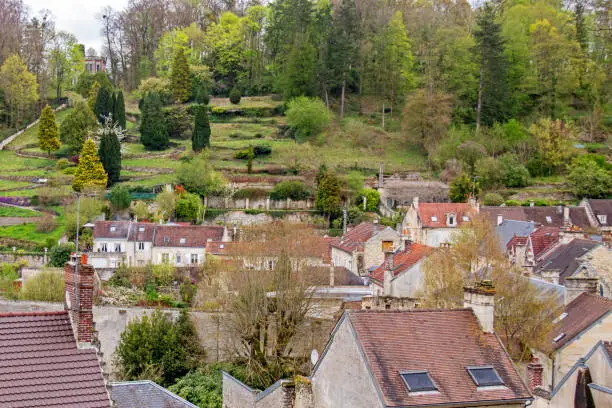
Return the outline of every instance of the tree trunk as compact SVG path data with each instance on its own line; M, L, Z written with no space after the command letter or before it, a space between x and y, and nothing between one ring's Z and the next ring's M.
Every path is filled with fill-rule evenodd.
M329 111L329 100L327 88L328 87L324 86L325 99L326 105L327 110Z
M346 80L344 79L343 81L341 95L341 104L340 115L340 119L343 119L344 113L345 92L345 90Z
M481 65L479 83L478 98L476 116L476 129L477 133L480 127L481 118L482 100L483 82L484 70L482 66Z
M385 125L385 105L383 101L382 110L382 127L384 131Z

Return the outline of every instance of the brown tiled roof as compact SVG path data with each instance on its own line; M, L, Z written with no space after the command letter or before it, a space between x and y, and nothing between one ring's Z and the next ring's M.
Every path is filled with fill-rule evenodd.
M567 316L556 323L552 330L546 347L546 351L552 351L557 350L573 340L574 338L601 318L612 311L612 300L592 294L582 293L565 307L565 312ZM553 340L562 334L565 335L555 342Z
M466 203L419 203L417 213L424 227L435 228L446 227L446 215L450 213L454 213L456 217L456 225L459 226L465 222L462 217L467 216L469 220L476 215L476 211L473 207ZM432 217L436 217L436 221L432 221Z
M350 253L356 251L363 251L363 244L369 240L373 236L385 228L383 225L371 223L361 223L354 228L348 231L337 241L330 241L330 245Z
M156 225L153 246L164 247L195 247L202 248L206 247L207 242L210 238L214 241L219 241L223 238L224 228L220 226L202 226L162 225Z
M206 242L206 252L213 255L222 256L238 256L245 255L270 256L279 256L282 248L262 242L240 241L229 242L213 241ZM325 263L331 263L330 247L328 238L320 237L310 237L306 245L299 245L299 242L293 241L288 242L286 247L292 256L297 256L319 258Z
M96 221L94 227L94 238L126 239L128 235L128 230L131 223L130 221ZM112 230L114 226L115 231Z
M154 231L156 227L156 224L143 222L139 222L137 223L132 223L129 229L129 233L128 240L135 242L153 242Z
M497 207L499 206L481 206L480 210L481 214L484 214L487 218L493 225L497 225L497 216L501 214L504 220L528 221L523 207L515 206Z
M540 260L536 266L536 273L540 273L543 271L558 271L560 275L560 283L563 284L565 278L573 275L580 266L579 258L601 244L595 241L582 239L575 239L567 243L559 245L553 249Z
M603 343L605 351L606 351L610 359L612 360L612 341L604 341Z
M415 243L410 245L407 245L405 250L396 252L393 256L393 263L394 267L393 269L394 277L404 272L410 268L433 251L433 248L422 244ZM380 282L384 282L384 273L386 266L384 262L371 273L371 278Z
M531 234L529 238L533 249L533 254L536 259L546 251L559 242L559 229L554 227L540 227Z
M587 228L591 226L585 207L570 207L570 216L571 224L577 226L581 228Z
M595 216L600 215L607 215L608 220L607 224L610 225L612 222L611 218L612 218L612 199L589 199L589 203L593 212Z
M497 224L497 216L501 214L504 220L528 221L532 221L543 226L548 226L560 228L564 226L563 207L555 206L543 206L529 207L513 206L507 207L483 206L480 210L494 226ZM586 214L586 210L581 207L569 207L569 213L571 224L583 228L589 227L590 223Z
M101 369L94 349L78 349L67 312L31 312L29 313L12 313L0 314L0 406L4 408L23 408L46 407L69 408L110 408L110 401L103 379Z
M451 310L372 311L351 311L347 313L365 357L370 371L382 393L385 405L391 407L445 404L467 404L488 401L507 401L531 398L529 393L496 335L482 332L477 319L470 308ZM417 395L409 393L399 373L411 370L424 370L429 373L439 392ZM466 370L467 366L494 366L506 386L501 389L479 390Z

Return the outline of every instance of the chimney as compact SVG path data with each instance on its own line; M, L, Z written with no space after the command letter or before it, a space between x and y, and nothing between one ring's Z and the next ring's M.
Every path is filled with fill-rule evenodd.
M535 203L534 200L530 200L529 205L529 207L535 207Z
M418 210L419 202L419 197L413 197L413 202L412 204L414 208Z
M464 287L464 308L471 308L479 321L483 331L489 333L494 333L494 302L495 288L490 280L482 280L469 287Z
M597 294L599 282L597 277L591 276L572 276L565 278L564 286L566 287L566 304L569 303L577 297L582 293Z
M471 196L468 199L468 205L472 208L476 210L476 213L479 213L479 206L480 206L478 201L475 197Z
M571 226L570 217L570 210L568 206L564 206L563 209L563 225L565 228L569 228Z
M502 214L498 214L497 217L497 226L501 225L503 222L503 216Z
M91 345L93 334L93 317L92 306L94 286L94 266L81 262L87 259L76 257L71 261L66 263L64 267L65 285L65 308L69 313L71 322L77 343L81 347L86 347Z
M527 366L527 375L528 387L532 393L537 387L542 387L543 377L543 366L535 356Z
M391 286L391 282L393 278L393 272L394 264L393 255L394 255L392 251L387 251L383 254L385 255L384 264L384 273L383 292L383 296L392 296Z
M555 284L559 284L559 282L560 274L558 270L546 270L541 272L542 281L543 280L549 283Z

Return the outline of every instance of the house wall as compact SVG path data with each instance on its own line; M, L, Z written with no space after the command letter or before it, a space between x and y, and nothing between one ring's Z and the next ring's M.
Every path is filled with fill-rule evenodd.
M356 254L355 255L334 247L332 247L331 255L332 257L332 262L334 266L340 267L344 267L353 273L358 275Z
M373 266L378 266L384 262L384 253L382 249L382 241L393 241L393 249L395 250L399 248L401 243L401 237L396 231L388 227L370 238L364 245L364 266L366 270Z
M127 239L100 238L95 238L93 245L93 252L102 252L102 248L103 244L107 244L107 252L125 252L127 244ZM115 249L115 245L120 245L121 250L117 251Z
M598 293L605 297L612 298L612 249L603 246L599 246L584 256L585 262L591 266L596 272L599 277L599 288Z
M223 398L223 408L254 408L255 406L256 391L250 388L233 377L223 372L222 386Z
M143 266L147 264L152 262L152 242L148 242L144 241L144 250L140 250L138 245L140 241L129 241L126 246L126 262L131 266Z
M162 263L162 254L168 254L170 264L182 266L191 264L191 254L198 254L198 263L201 264L205 261L205 248L169 247L153 247L152 252L152 263L157 264ZM177 256L180 256L180 262L177 261Z
M405 239L410 240L414 242L422 243L420 234L421 226L419 222L417 210L412 206L410 206L407 211L403 221L402 222L402 232L401 230L402 238Z
M415 298L418 291L420 291L423 287L423 276L422 269L423 261L421 260L406 271L397 276L391 283L391 296L407 298Z
M602 346L599 346L591 356L585 363L589 368L592 379L593 382L601 386L604 386L612 389L612 367L606 352Z
M316 408L338 408L342 407L361 408L369 408L382 407L372 380L357 344L355 336L350 326L349 319L345 318L332 339L326 354L322 356L318 367L312 378L313 397Z
M434 247L440 247L442 243L451 242L453 235L457 230L457 228L422 228L420 236L420 243Z
M546 354L540 351L537 350L533 351L534 358L535 356L543 366L542 379L542 387L548 391L552 391L553 385L552 381L553 381L552 373L553 367L553 360ZM525 378L525 379L527 383L527 379Z
M591 389L591 390L593 397L594 402L596 407L612 407L612 394L604 392L599 390L593 389Z

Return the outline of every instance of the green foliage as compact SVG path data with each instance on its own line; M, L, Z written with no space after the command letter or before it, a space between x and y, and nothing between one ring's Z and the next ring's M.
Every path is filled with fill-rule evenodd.
M340 198L341 188L340 182L335 174L329 171L325 171L318 179L317 189L315 201L315 205L317 209L328 216L332 216L339 213L341 206L341 196Z
M362 173L354 170L349 172L346 178L346 183L348 188L355 194L356 194L364 188L364 177Z
M96 117L100 123L104 123L105 118L112 114L113 104L113 95L110 89L105 87L101 87L98 92L96 98L93 111Z
M466 202L469 197L473 195L477 197L480 192L480 188L478 182L474 182L468 175L464 173L453 181L450 186L449 197L452 202Z
M176 208L177 196L174 191L169 191L165 190L156 196L156 203L163 219L167 220L173 218L175 213Z
M243 199L247 198L252 199L258 199L267 197L271 194L267 190L256 188L246 188L244 189L240 189L233 193L232 197L235 199Z
M181 220L185 221L196 222L199 220L201 214L202 204L201 198L197 195L186 192L187 193L182 194L177 201L176 206L175 212L177 217Z
M177 181L184 186L187 191L203 196L218 193L222 191L225 185L225 181L221 175L214 171L213 166L209 163L207 151L204 151L187 162L183 162L176 171Z
M504 203L505 205L510 207L511 206L521 206L521 202L517 200L506 200Z
M141 136L141 142L147 150L163 150L167 148L169 144L169 137L162 111L162 104L159 96L155 93L149 93L145 96L142 108L142 116L140 128Z
M609 170L602 167L594 160L575 159L568 168L567 183L572 193L579 198L587 197L592 198L606 198L610 196L612 187L612 176Z
M474 174L475 170L475 165L478 160L486 156L487 152L485 148L480 144L470 140L458 145L456 153L457 158L467 165L470 170L469 174Z
M170 81L171 89L172 89L175 102L182 103L188 101L191 96L191 85L189 67L185 53L183 48L178 48L175 53L173 60Z
M193 118L185 107L181 105L180 105L163 108L163 110L167 130L170 138L185 138L185 133L190 130L191 131Z
M65 281L63 271L58 271L43 270L28 279L27 279L21 290L20 298L24 300L33 301L60 302L65 299L64 292L64 285Z
M235 105L241 104L240 103L240 101L242 96L240 90L236 87L235 87L230 91L229 98L231 103Z
M311 196L311 192L303 182L299 181L282 181L274 186L274 188L270 194L270 198L274 200L284 200L288 198L292 200L303 200L307 199Z
M491 206L498 206L504 203L504 199L503 198L500 194L494 193L488 193L484 195L483 203L484 205Z
M54 246L50 251L49 265L53 267L63 267L65 263L69 261L71 252L72 253L75 249L73 242L69 242Z
M119 211L124 210L130 207L132 199L129 190L125 187L121 185L117 185L110 191L109 196L109 200L111 204L111 208L115 211Z
M94 131L98 126L98 122L94 114L85 101L79 101L71 111L65 117L60 126L60 138L61 142L67 144L73 153L77 153L81 151L84 142L88 135Z
M572 143L575 138L573 126L562 121L558 120L551 120L544 117L530 127L530 132L535 139L539 155L544 165L548 168L550 173L559 171L562 165L567 162L572 153Z
M162 105L166 105L172 103L172 98L173 100L170 84L168 80L164 78L151 77L142 81L139 86L135 94L140 100L144 101L144 100L148 94L157 94Z
M207 105L209 104L210 100L210 91L208 85L205 83L200 83L197 88L196 91L196 95L195 100L198 104Z
M373 212L377 211L380 200L380 194L377 190L368 188L360 191L357 196L355 200L355 204L361 209L363 209L363 197L367 198L366 199L366 206L365 211Z
M195 329L186 311L182 311L178 318L175 322L171 316L159 310L155 310L151 314L129 322L121 337L120 341L115 352L117 366L121 380L135 380L145 378L151 379L165 386L172 384L175 380L197 367L202 360L205 354L200 346Z
M134 214L137 218L139 220L146 220L150 218L150 213L148 207L148 206L145 202L141 201L137 201L134 207Z
M286 113L288 124L296 130L298 138L302 139L316 135L325 129L328 125L330 121L330 115L326 108L324 103L318 98L298 97L289 101Z
M60 149L59 130L55 118L55 113L51 107L48 105L41 111L40 122L38 128L38 132L39 146L41 150L46 151L50 155L51 151Z
M119 182L121 170L121 146L119 141L119 137L122 137L122 129L115 121L114 123L107 119L98 133L100 140L98 151L99 158L108 177L108 184L110 185Z
M268 155L272 153L272 148L268 145L256 145L247 149L241 150L235 153L234 156L235 159L244 160L250 160L254 158Z
M87 103L91 111L94 112L97 96L101 87L99 82L95 81L91 86L87 97Z
M113 108L112 117L114 122L116 122L122 129L126 129L126 124L125 105L123 93L120 89L116 94L115 101Z
M16 282L19 278L18 270L20 265L16 264L0 264L0 293L5 297L9 299L16 299L18 295L18 286Z
M503 183L506 187L526 187L529 183L529 172L525 166L521 164L517 157L511 154L506 154L498 159L502 171Z
M75 88L75 91L79 93L84 98L89 96L93 85L97 82L99 87L103 87L112 90L113 86L106 72L97 72L93 74L85 72L80 75Z
M85 141L82 150L80 154L79 161L72 186L75 191L79 192L89 187L98 188L104 188L107 184L108 177L97 153L95 142L90 138Z
M210 145L210 140L211 130L206 105L199 105L196 111L195 118L194 129L192 137L192 149L194 152L198 152Z

